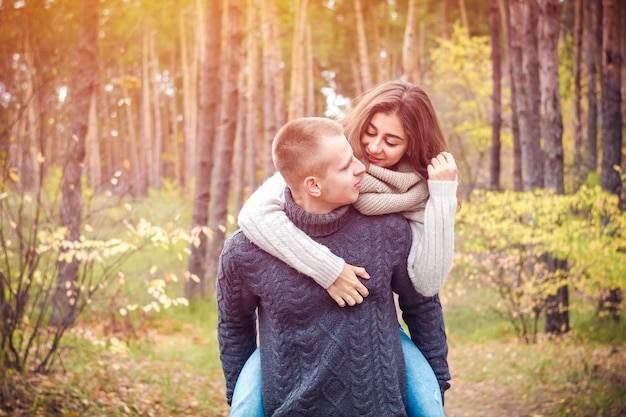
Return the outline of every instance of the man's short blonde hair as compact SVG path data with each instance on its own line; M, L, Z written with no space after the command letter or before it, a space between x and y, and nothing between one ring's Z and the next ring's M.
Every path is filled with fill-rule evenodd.
M344 134L343 125L331 119L319 117L305 117L292 120L282 127L275 136L272 147L272 155L274 164L285 180L290 189L309 176L324 176L329 162L319 159L319 150L321 141L326 138L339 136Z

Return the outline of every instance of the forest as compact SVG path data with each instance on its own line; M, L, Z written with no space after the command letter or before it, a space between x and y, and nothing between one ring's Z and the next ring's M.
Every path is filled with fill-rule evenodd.
M626 3L619 0L71 0L0 0L0 416L148 415L228 415L216 336L215 279L223 243L237 228L237 214L251 193L275 172L270 147L276 131L288 121L305 116L343 117L359 95L388 80L403 79L424 88L434 105L459 172L454 264L441 295L447 327L452 380L445 407L448 416L626 416L626 330L623 312L626 281L626 162L623 140L626 110Z

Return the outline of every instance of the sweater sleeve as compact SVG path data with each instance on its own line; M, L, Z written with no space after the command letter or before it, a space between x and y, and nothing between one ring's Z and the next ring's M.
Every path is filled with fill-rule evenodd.
M228 404L231 404L235 385L239 375L245 363L256 347L256 309L258 302L245 284L247 280L241 264L246 264L241 258L246 252L242 253L233 243L235 239L230 239L225 242L224 249L219 259L218 273L216 287L217 313L217 334L219 345L220 360L226 381L226 396Z
M406 213L405 215L410 222L412 235L412 243L408 259L408 272L415 289L424 296L432 296L438 293L442 288L451 269L454 251L454 230L457 201L456 193L458 185L457 181L436 181L428 180L430 197L426 205L423 217L418 213Z
M443 398L445 392L450 386L449 380L451 379L447 357L448 347L442 307L438 295L427 297L414 292L409 294L405 291L399 294L399 304L403 313L403 319L409 329L411 339L429 362L434 372L439 384Z
M286 185L281 175L276 173L262 184L250 197L241 209L238 218L238 223L243 232L251 241L264 250L292 267L301 273L311 277L324 288L328 288L340 275L345 265L345 261L331 252L328 248L316 242L291 222L284 211L284 190Z

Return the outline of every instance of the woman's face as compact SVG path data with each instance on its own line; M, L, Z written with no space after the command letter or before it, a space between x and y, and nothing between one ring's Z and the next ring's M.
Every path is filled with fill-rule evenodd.
M408 147L408 138L400 120L396 114L391 114L379 112L374 115L361 138L361 143L364 148L366 157L370 163L385 168L390 168L397 164L407 151Z

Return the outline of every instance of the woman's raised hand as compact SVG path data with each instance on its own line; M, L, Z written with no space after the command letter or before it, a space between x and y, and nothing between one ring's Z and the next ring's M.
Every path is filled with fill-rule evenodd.
M441 152L437 157L433 158L427 168L429 180L442 181L454 181L458 179L457 174L457 166L453 156L448 152Z

